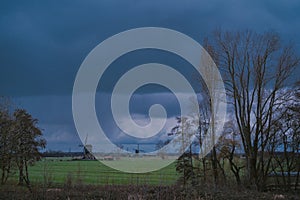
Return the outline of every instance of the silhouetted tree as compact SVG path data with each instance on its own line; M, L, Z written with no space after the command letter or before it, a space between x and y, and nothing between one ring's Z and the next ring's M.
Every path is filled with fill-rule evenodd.
M1 178L1 184L4 184L7 180L11 172L12 167L13 151L12 152L13 146L13 139L11 133L10 135L10 131L12 127L12 120L7 109L2 108L0 111L0 158Z
M249 31L241 32L228 32L216 31L214 39L212 43L214 53L219 66L224 73L224 79L230 102L233 107L235 118L241 138L246 157L247 181L250 185L255 185L259 189L263 189L270 169L271 157L265 157L266 148L275 136L272 130L275 122L274 118L280 102L285 101L284 94L279 92L285 85L286 81L299 63L299 59L295 54L293 47L289 46L283 46L280 41L280 37L275 32L269 32L261 34Z
M30 185L28 170L28 165L32 165L33 163L41 158L39 151L40 148L44 148L47 142L42 138L42 134L41 130L37 126L38 120L34 118L23 109L18 109L13 113L14 121L12 133L14 138L14 146L13 150L15 155L14 157L18 168L19 174L19 184L23 184L25 180L27 185Z

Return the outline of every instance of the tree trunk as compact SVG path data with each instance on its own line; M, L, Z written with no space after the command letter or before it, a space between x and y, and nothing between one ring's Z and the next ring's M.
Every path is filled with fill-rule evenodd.
M216 149L217 148L213 147L212 152L212 166L214 178L214 184L216 188L218 184L218 175L217 166L218 168L217 163L217 158Z
M24 181L24 177L23 170L24 166L23 168L23 161L21 161L19 167L19 183L17 184L22 185L23 185Z
M300 166L298 163L297 177L296 175L295 188L294 188L296 191L299 184L300 170Z
M5 182L5 173L6 169L5 171L4 167L2 167L2 169L1 182L2 186Z
M25 161L25 176L26 174L25 180L27 185L30 185L29 175L28 172L28 168L27 161Z
M204 183L206 183L206 160L203 156L202 161L203 169Z
M239 186L241 185L241 180L239 174L239 172L235 172L237 173L234 173L238 187Z
M236 180L237 186L240 186L241 185L241 181L239 173L241 168L240 168L236 165L234 163L232 158L229 159L230 165L231 170L234 175Z
M248 183L251 187L252 184L252 186L257 184L256 167L256 159L249 156L249 157L245 158L247 159L247 175Z

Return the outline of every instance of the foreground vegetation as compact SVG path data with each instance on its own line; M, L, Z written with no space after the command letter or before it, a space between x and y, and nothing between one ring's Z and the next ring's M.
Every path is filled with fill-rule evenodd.
M120 199L137 200L141 199L146 200L150 200L154 199L161 200L172 200L176 199L178 200L195 199L208 200L229 199L233 200L260 199L270 200L275 199L296 200L300 197L295 193L284 193L279 191L273 192L260 192L252 190L248 190L243 188L229 187L220 188L216 191L213 186L205 185L207 186L199 186L197 190L191 191L178 185L167 186L131 185L106 185L102 186L82 185L75 185L71 186L65 185L64 187L56 188L47 188L40 185L36 185L32 188L32 192L29 192L26 188L19 186L6 185L0 188L0 199L54 199L114 199Z
M276 188L264 192L260 192L241 186L237 186L234 181L234 177L228 178L227 182L215 187L212 176L213 172L211 169L207 169L207 176L204 182L204 176L199 177L199 182L193 185L190 181L183 185L183 175L175 170L179 164L176 162L158 171L144 174L132 174L120 172L110 168L97 161L79 160L73 160L70 158L59 158L44 158L40 161L36 162L35 165L29 167L30 181L31 184L30 191L26 185L18 185L18 174L14 174L10 177L5 185L1 185L0 190L0 199L128 199L132 200L143 199L208 199L206 200L216 199L298 199L298 191L285 191L284 189ZM226 173L230 173L229 164L226 164ZM197 162L194 162L196 168ZM242 174L242 181L244 179Z

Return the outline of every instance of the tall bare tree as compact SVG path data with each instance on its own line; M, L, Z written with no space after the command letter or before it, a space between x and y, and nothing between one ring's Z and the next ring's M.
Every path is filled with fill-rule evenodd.
M273 32L267 32L262 34L249 31L241 32L228 32L216 31L214 39L212 43L218 64L224 73L224 78L230 102L233 107L235 118L241 138L246 157L247 175L247 182L260 188L264 185L268 173L270 168L270 157L265 154L266 148L271 141L272 135L272 127L274 124L274 118L280 102L284 101L283 94L278 92L285 86L286 81L292 72L299 63L299 59L295 54L294 49L290 46L282 46L279 35Z

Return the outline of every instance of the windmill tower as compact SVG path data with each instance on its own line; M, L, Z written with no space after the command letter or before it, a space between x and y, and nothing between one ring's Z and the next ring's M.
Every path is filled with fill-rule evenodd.
M137 143L137 148L134 149L136 155L138 155L140 153L145 153L145 151L140 149L139 143L138 145Z
M91 144L87 144L88 136L88 135L87 133L85 140L84 145L80 145L78 146L83 147L83 158L81 159L88 160L94 160L95 158L92 153L92 146Z

